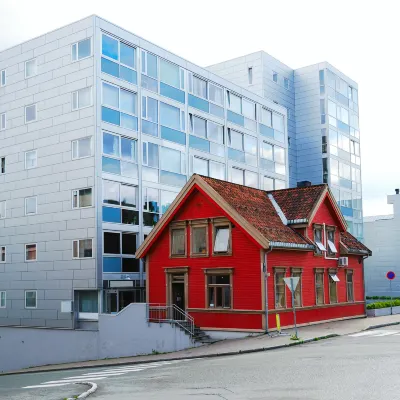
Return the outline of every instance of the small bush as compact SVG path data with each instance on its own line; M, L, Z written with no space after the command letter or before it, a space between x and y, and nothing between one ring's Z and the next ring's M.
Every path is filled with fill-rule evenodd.
M396 306L400 306L400 300L398 299L391 301L386 301L371 303L367 305L367 309L378 309L392 307Z

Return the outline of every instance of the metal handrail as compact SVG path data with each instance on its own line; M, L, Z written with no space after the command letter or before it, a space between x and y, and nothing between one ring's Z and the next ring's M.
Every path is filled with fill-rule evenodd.
M169 305L165 304L146 303L147 311L147 322L162 323L164 322L173 323L179 326L193 336L195 327L194 322L194 318L189 314L174 304Z

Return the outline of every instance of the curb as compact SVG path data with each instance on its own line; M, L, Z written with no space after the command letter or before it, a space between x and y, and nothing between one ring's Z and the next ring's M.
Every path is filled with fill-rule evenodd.
M61 371L66 370L85 369L89 369L107 367L116 367L130 365L146 364L167 361L187 360L196 359L212 358L245 354L276 350L322 340L342 336L338 334L329 334L327 335L305 339L285 344L269 347L265 347L245 350L241 350L228 352L194 356L167 358L163 358L141 361L133 361L117 363L107 363L106 360L103 364L84 366L73 366L62 368L53 368L37 371L21 371L7 372L0 375L1 376L23 374L29 374Z
M374 325L370 326L365 329L365 331L370 330L376 329L384 327L391 326L400 325L400 321L398 322L394 322L382 324Z
M65 399L67 400L84 399L88 397L91 394L95 393L98 387L96 383L90 382L77 382L74 384L80 384L88 386L92 386L87 390L77 397Z

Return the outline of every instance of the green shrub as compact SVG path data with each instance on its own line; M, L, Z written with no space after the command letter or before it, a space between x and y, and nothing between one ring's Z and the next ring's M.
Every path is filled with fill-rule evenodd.
M386 301L371 303L367 305L367 309L378 309L390 307L395 306L400 306L400 300L398 299L391 301Z
M378 300L381 298L378 296L372 296L371 300L372 299L374 300Z

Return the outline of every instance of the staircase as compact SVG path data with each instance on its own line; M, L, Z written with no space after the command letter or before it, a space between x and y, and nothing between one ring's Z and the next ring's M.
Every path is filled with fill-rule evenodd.
M183 321L178 324L177 324L181 330L183 330L186 334L191 336L195 343L207 344L211 344L216 342L219 340L213 339L198 327L195 324L194 327L193 334L191 333L189 328L190 326L190 322L184 321Z

